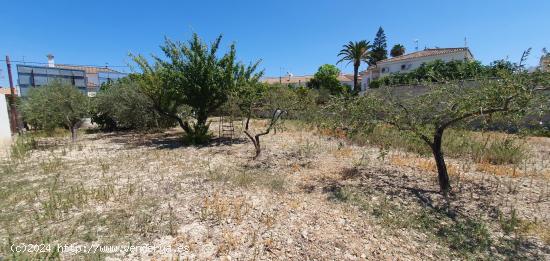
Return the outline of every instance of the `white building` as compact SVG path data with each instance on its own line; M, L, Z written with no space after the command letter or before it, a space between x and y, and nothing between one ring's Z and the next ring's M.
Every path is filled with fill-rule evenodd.
M472 60L473 56L468 47L463 47L461 48L443 48L427 49L379 61L375 66L371 66L366 70L361 73L361 91L368 89L369 84L372 80L394 73L404 73L409 72L421 66L422 64L438 60L446 62L457 60Z
M8 103L5 95L4 95L0 93L0 147L5 147L5 144L9 142L11 138L12 132L11 134L10 121L8 111ZM0 152L0 156L1 154L3 152Z
M540 70L544 72L550 72L550 56L548 53L540 58L540 62L539 67L540 65Z

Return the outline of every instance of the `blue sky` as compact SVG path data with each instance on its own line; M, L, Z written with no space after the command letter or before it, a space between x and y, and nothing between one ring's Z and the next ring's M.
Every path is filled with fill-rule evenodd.
M222 32L224 39L222 44L226 47L232 42L236 42L239 59L245 62L261 59L267 76L277 76L288 71L298 75L314 73L321 64L337 62L336 55L343 44L351 40L366 39L372 41L379 26L385 28L389 49L393 44L402 43L409 52L414 50L414 39L419 39L419 47L463 47L465 36L476 59L488 63L494 60L507 58L516 62L524 49L533 46L533 52L527 64L536 65L543 47L550 47L550 1L544 0L485 0L439 1L433 0L395 1L289 1L285 0L271 1L99 1L18 1L2 0L2 25L0 32L0 55L9 54L12 60L45 62L47 53L54 53L57 63L100 65L128 65L128 53L143 54L159 53L164 36L177 40L187 40L194 31L209 42ZM0 67L0 86L8 86L6 67L3 61ZM339 65L343 71L352 72L351 66Z

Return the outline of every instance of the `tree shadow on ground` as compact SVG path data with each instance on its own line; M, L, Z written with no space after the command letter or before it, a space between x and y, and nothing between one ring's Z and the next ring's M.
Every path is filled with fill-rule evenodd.
M478 249L468 240L477 240L476 236L481 236L470 231L478 232L477 227L470 228L466 226L469 222L476 225L488 222L498 225L502 217L498 197L504 197L498 187L478 181L465 181L461 188L454 191L446 199L439 191L435 175L417 175L388 166L381 167L369 167L365 169L343 169L339 180L331 179L322 181L322 191L327 194L328 200L347 201L354 204L354 193L359 193L363 198L358 204L372 204L379 207L381 203L372 201L372 198L387 198L394 203L387 205L388 209L382 211L392 211L391 205L399 205L397 212L403 215L415 216L419 213L428 213L430 222L440 222L441 218L447 219L447 225L437 229L431 228L432 233L441 237L459 252L469 248ZM531 240L527 237L507 238L496 238L483 250L471 250L466 252L475 253L479 251L495 251L501 255L515 259L544 259L543 253L550 254L550 247ZM445 234L439 234L445 229L450 229L452 240ZM311 186L303 186L304 192L311 193ZM488 242L491 242L490 236L486 235ZM485 215L488 219L478 219ZM386 204L382 204L381 208L386 208ZM467 240L462 243L461 239Z
M243 138L236 138L216 137L211 139L207 144L199 145L191 145L184 143L183 138L185 134L181 132L172 131L153 133L146 133L131 131L126 132L122 132L102 133L94 137L88 138L91 140L109 139L111 142L124 145L127 148L132 149L142 147L150 147L158 149L175 149L187 147L194 147L199 148L221 146L229 146L237 144L247 143L247 140Z

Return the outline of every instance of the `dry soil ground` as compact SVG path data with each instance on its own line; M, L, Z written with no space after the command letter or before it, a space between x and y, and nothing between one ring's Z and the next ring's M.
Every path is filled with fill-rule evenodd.
M532 155L523 167L491 166L450 159L453 192L446 201L439 193L431 160L399 151L384 151L374 147L352 145L341 139L319 135L316 131L287 123L287 129L262 137L263 155L253 162L253 147L243 136L230 142L219 139L204 147L188 147L180 144L181 134L177 129L157 134L122 133L83 134L75 145L59 138L39 139L39 148L16 164L3 161L0 185L0 256L9 259L48 257L101 259L282 260L434 260L473 258L514 259L550 259L550 191L548 179L550 140L542 138L529 138ZM24 244L44 244L41 254ZM135 249L102 248L129 245ZM265 123L255 122L256 129ZM13 245L22 247L13 252Z

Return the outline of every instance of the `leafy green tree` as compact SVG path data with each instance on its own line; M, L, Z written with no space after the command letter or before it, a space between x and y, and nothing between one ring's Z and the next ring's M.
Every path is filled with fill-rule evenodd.
M319 67L318 71L314 75L314 77L306 84L310 88L319 90L321 89L325 89L329 91L332 95L336 95L341 94L345 91L345 87L340 83L337 77L340 75L340 70L335 66L330 64L326 64Z
M137 74L120 80L102 85L100 91L92 101L92 122L97 123L103 130L129 129L146 130L172 127L176 124L174 119L160 114L154 109L153 102L147 96L140 92L139 83Z
M489 69L490 74L495 74L499 72L500 71L505 70L511 72L513 71L515 66L512 62L505 60L496 60L490 63L488 70Z
M370 115L359 117L359 119L374 119L380 122L391 125L404 132L420 138L431 148L438 172L438 178L441 191L446 195L451 188L444 157L442 146L445 130L450 127L489 117L516 118L524 114L528 108L532 108L534 102L542 102L542 90L547 90L550 85L550 77L543 74L535 76L524 71L517 71L513 73L503 69L497 79L481 79L474 86L465 84L461 81L455 81L442 84L434 84L416 90L416 95L398 88L386 87L371 93L363 99L364 104L360 106L362 113L370 113Z
M353 85L353 93L357 95L360 91L360 86L358 83L358 72L361 62L368 62L371 52L368 50L372 47L367 40L360 40L362 41L354 42L350 41L348 44L344 45L342 50L337 55L342 58L336 63L344 62L342 61L348 61L348 64L353 63L354 72Z
M23 116L26 122L32 126L48 130L51 130L57 127L66 127L71 133L71 138L73 142L77 140L77 130L81 123L82 119L88 115L88 107L89 101L87 96L73 86L59 82L54 82L45 86L31 89L27 98L23 101L22 108Z
M387 42L385 33L382 27L379 27L375 38L373 42L371 54L368 61L368 64L372 66L377 64L376 63L382 60L387 59Z
M161 47L167 59L155 57L155 65L150 65L142 56L134 56L135 62L141 67L144 93L153 99L156 108L159 112L175 119L186 133L187 143L206 143L210 137L208 132L209 126L207 122L208 116L226 102L230 94L236 86L235 75L236 66L235 61L236 50L234 45L230 46L229 50L226 54L219 56L218 52L221 40L221 35L209 46L200 39L196 33L187 43L173 42L167 38ZM190 107L190 114L181 114L181 105ZM195 118L190 122L189 117Z
M260 84L260 79L263 75L263 71L259 72L256 72L259 62L246 66L242 64L238 64L237 66L235 78L237 87L232 97L236 101L241 112L246 118L245 127L245 131L249 129L249 123L255 109L261 106L261 100L266 90L267 86L261 83Z
M404 55L406 51L404 46L400 44L397 44L393 46L390 52L391 57L396 57Z

